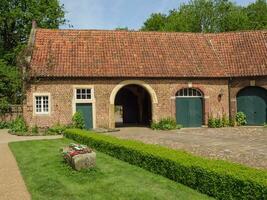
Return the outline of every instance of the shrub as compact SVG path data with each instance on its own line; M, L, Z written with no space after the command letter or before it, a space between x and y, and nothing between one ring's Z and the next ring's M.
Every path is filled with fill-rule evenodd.
M170 118L163 118L158 122L154 122L151 124L151 128L157 130L168 130L179 129L183 126L179 125L177 125L176 122L176 120L172 118L168 117Z
M246 125L247 123L246 119L246 115L242 112L238 112L236 115L235 119L238 126Z
M11 122L1 121L0 122L0 129L6 129L10 128L11 124Z
M208 120L208 127L213 128L218 128L225 127L229 126L230 123L228 118L227 118L224 114L222 118L216 118L210 117Z
M229 121L229 126L233 127L236 126L236 123L235 119L231 118Z
M226 161L203 158L181 151L174 150L159 146L141 143L136 141L124 140L105 135L93 133L87 131L75 129L67 129L63 134L68 138L73 139L80 143L85 144L107 154L115 157L148 170L154 173L159 174L173 180L193 188L201 192L220 199L265 199L267 192L267 172L263 170L259 170L251 168L238 164L230 163Z
M24 133L28 131L27 125L26 124L22 116L17 117L13 122L12 122L10 126L11 132L16 133Z
M37 125L35 125L35 126L31 128L31 133L36 134L40 133L39 132L39 129Z
M85 121L83 116L81 112L77 112L73 115L72 120L72 124L74 128L83 129L85 129Z
M222 127L228 127L230 125L230 121L229 118L226 117L226 115L223 115L222 120Z
M211 117L208 119L208 127L211 128L216 128L216 125L215 118Z
M61 125L58 123L49 128L48 129L46 132L46 135L59 135L64 134L62 133L66 130L66 126L62 125Z

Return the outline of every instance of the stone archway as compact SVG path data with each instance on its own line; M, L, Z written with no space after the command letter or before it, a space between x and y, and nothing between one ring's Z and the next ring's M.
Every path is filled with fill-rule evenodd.
M126 81L120 82L119 84L115 86L115 87L112 91L110 96L110 100L109 117L109 127L111 128L115 128L115 100L118 93L121 89L129 85L134 85L142 87L149 95L151 99L151 117L153 121L154 119L154 110L155 104L159 103L158 102L156 94L152 87L143 81L137 80L128 80Z

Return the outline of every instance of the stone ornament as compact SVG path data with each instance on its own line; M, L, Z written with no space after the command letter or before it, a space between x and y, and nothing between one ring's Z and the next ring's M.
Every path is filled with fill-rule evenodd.
M62 151L63 157L66 162L74 169L78 171L85 169L92 168L96 166L96 153L90 148L88 146L79 144L72 143L68 146L63 148Z

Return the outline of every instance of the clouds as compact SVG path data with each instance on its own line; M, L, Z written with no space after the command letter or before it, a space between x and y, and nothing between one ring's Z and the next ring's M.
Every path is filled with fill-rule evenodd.
M162 12L167 13L171 9L177 8L181 3L188 1L189 0L61 0L59 1L65 5L66 14L66 18L70 20L70 24L76 29L114 29L118 27L126 27L126 26L130 29L139 29L142 25L144 21L148 18L151 13L158 12ZM240 4L241 3L247 2L251 0L239 0ZM64 26L60 28L67 28L67 26Z

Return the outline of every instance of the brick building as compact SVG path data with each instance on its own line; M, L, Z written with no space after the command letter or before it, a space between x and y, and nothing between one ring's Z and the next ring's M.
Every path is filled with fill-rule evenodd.
M152 120L156 121L165 117L174 117L178 123L188 127L206 125L209 117L234 116L237 111L243 111L247 116L249 125L261 125L267 120L267 31L237 32L212 34L118 31L88 30L59 30L37 29L33 27L29 44L31 51L29 58L29 67L23 71L28 74L30 80L26 85L26 97L23 108L23 114L26 121L30 126L37 125L41 127L50 126L57 123L64 124L69 124L74 113L78 110L84 114L87 128L106 127L112 128L120 124L149 124Z

